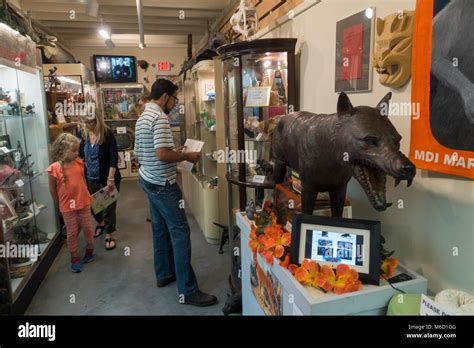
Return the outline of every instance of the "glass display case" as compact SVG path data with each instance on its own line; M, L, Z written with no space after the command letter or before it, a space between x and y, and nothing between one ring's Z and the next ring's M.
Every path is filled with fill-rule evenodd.
M216 62L212 60L205 60L196 64L188 74L184 83L185 90L186 130L187 138L199 140L204 142L201 158L194 168L193 173L200 182L204 185L212 185L216 178L217 174L216 124L216 102L215 79L215 66Z
M75 134L79 123L81 122L81 111L91 109L89 105L98 106L97 99L97 92L95 87L94 76L90 69L80 63L75 64L43 64L43 82L46 93L46 97L47 109L49 113L49 128L50 142L52 143L61 132L69 132ZM60 111L58 110L65 110L68 112ZM63 107L58 108L59 104Z
M10 301L13 305L13 312L23 312L34 292L31 288L40 284L38 278L44 277L50 264L55 257L47 256L53 249L56 254L61 244L59 233L59 222L54 203L50 193L48 176L45 171L49 164L48 131L48 122L43 84L43 78L40 70L34 67L26 66L0 58L0 213L2 220L0 238L3 253L0 257L7 257L5 263Z
M140 84L101 84L100 89L102 108L103 115L105 120L119 120L126 119L124 120L136 119L140 116L138 110L138 103L140 98L144 92L144 87Z
M222 101L222 93L216 88L217 82L221 80L220 69L221 61L216 59L200 61L187 72L182 84L184 88L184 107L185 121L182 127L185 131L181 138L186 139L195 139L203 142L200 159L193 169L191 173L183 171L181 177L183 194L191 211L204 235L207 242L213 244L219 244L221 234L219 228L213 223L219 221L219 211L223 205L219 203L219 197L217 169L218 165L216 138L217 130L217 122L223 122L223 114L217 115L218 103Z
M229 210L238 206L240 211L245 210L247 200L251 198L255 200L257 204L262 203L265 193L264 189L273 189L275 185L272 179L272 165L270 156L271 136L277 117L296 110L295 67L295 49L296 39L263 39L254 41L240 42L219 47L218 51L223 63L224 106L227 164L227 178L229 185Z
M47 96L48 110L52 112L55 108L55 104L52 99L58 99L51 95L57 94L61 96L64 96L67 102L80 103L94 103L97 107L97 94L95 86L95 82L93 73L87 67L80 63L75 64L43 64L43 79L44 87Z

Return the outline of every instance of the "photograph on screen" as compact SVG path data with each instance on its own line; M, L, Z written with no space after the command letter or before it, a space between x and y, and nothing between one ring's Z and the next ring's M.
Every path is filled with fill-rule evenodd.
M323 231L316 229L306 229L305 258L323 262L330 262L346 264L352 266L364 266L364 261L362 255L364 240L364 236L355 234L347 233L342 234L337 232Z
M97 82L112 83L121 83L136 82L135 57L129 56L94 56L95 73Z

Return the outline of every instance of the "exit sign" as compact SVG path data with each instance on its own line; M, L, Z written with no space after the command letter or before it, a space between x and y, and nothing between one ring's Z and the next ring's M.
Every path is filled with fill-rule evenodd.
M160 71L169 71L171 69L171 65L170 62L162 61L161 62L157 62L157 70Z

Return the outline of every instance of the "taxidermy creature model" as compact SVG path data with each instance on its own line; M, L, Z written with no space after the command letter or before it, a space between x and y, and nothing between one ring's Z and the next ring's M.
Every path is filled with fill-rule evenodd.
M375 69L379 74L379 80L382 85L394 88L400 88L408 82L411 76L411 66L414 20L414 11L400 11L399 13L395 13L388 16L383 19L377 18L375 47L373 60Z
M257 12L255 7L249 4L247 0L241 0L238 11L231 17L230 22L234 31L241 34L245 41L249 36L253 36L257 30L258 20Z
M410 187L417 169L400 151L400 136L387 117L381 115L382 108L387 107L392 93L387 94L375 108L365 106L353 107L347 95L343 91L338 98L337 113L332 115L303 112L292 113L281 117L272 137L272 154L275 162L274 177L276 183L283 182L287 165L299 172L302 184L302 213L312 215L318 192L329 192L332 212L332 216L342 217L347 185L353 175L362 186L372 205L378 211L383 211L392 204L386 202L386 173L396 179L395 186L402 180L407 180Z

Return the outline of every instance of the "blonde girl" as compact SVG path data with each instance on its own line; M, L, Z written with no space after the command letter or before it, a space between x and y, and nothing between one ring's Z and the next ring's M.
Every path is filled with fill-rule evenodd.
M90 212L91 199L87 187L84 174L84 163L78 157L80 142L78 138L69 133L61 133L52 146L52 158L53 162L47 169L49 176L49 181L50 191L63 216L67 232L67 244L71 257L71 270L75 273L81 272L81 265L80 260L77 255L78 249L77 242L80 226L84 232L86 241L86 250L83 262L88 263L92 261L94 257L93 250L93 233Z

